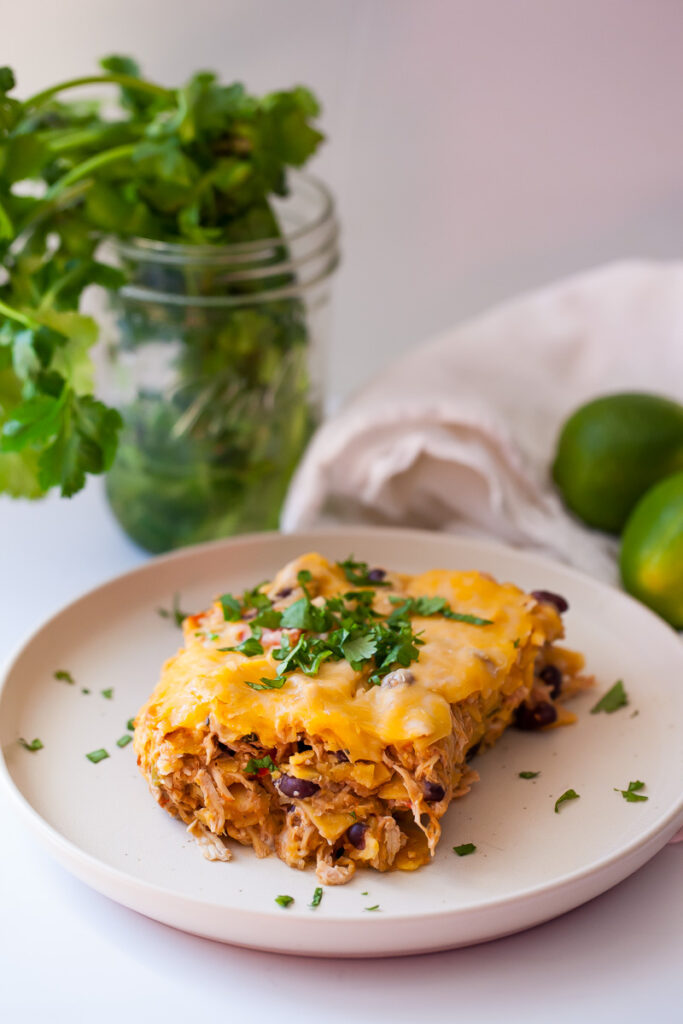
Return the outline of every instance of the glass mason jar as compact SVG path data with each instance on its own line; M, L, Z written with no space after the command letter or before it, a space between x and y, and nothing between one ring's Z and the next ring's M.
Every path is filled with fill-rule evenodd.
M155 552L241 532L276 528L287 485L322 412L323 346L329 310L331 277L338 263L338 230L332 198L322 182L301 173L291 176L289 196L271 203L274 218L267 212L272 238L218 246L170 244L145 239L117 240L111 244L129 282L110 297L113 333L106 348L103 393L120 410L124 421L118 453L106 481L108 500L123 529L141 546Z

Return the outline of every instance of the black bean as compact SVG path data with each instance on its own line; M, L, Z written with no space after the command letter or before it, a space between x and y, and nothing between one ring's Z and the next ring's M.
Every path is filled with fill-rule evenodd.
M341 763L344 762L349 762L349 758L344 750L336 750L335 754L337 761Z
M367 577L369 581L376 582L383 581L386 576L386 570L379 568L373 568L367 573Z
M439 802L445 797L445 789L440 784L429 781L426 781L422 784L426 802L433 803Z
M558 696L561 690L562 682L562 673L555 665L549 664L540 669L539 677L544 683L550 687L551 696L554 698Z
M554 706L547 702L540 702L532 707L524 703L517 707L515 711L515 723L518 728L524 730L536 730L553 723L557 717L557 712Z
M560 614L565 612L569 609L569 604L563 596L546 590L537 590L530 593L538 602L552 604Z
M320 788L318 784L309 780L301 779L284 774L279 777L276 783L282 793L286 796L294 798L307 798L313 796Z
M291 595L294 589L290 587L286 587L276 592L276 598L285 598Z
M365 849L365 834L367 830L367 825L361 822L357 822L349 827L346 834L349 841L356 849L361 850Z

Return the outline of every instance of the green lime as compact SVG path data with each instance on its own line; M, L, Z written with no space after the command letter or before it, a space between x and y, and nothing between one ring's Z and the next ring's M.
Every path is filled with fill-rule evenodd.
M619 532L639 498L660 479L683 468L683 406L665 398L645 393L624 393L601 397L581 407L567 420L560 434L553 470L553 476L569 508L587 524L610 532Z
M637 504L628 521L622 537L620 564L623 583L628 591L659 614L677 629L683 629L683 471L663 479L646 493Z

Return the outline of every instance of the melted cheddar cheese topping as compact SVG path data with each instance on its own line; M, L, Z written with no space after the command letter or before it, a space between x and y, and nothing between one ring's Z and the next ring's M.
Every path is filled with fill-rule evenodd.
M377 589L374 607L384 615L391 611L390 596L439 596L446 599L453 610L492 620L492 624L483 626L454 621L439 615L412 618L413 629L425 641L410 669L415 682L389 687L368 685L366 673L355 671L347 661L324 662L315 678L296 671L287 675L282 689L256 691L245 684L276 675L278 664L263 638L266 654L253 657L217 649L239 643L251 634L248 621L225 622L219 601L201 616L192 616L184 623L184 647L165 663L158 686L137 717L136 746L166 746L167 762L199 748L208 715L213 715L222 727L221 735L236 739L254 732L264 747L293 742L303 733L320 738L329 750L346 750L352 761L362 759L381 762L385 747L412 744L419 750L447 736L452 730L452 705L475 695L484 708L494 710L504 697L522 686L531 687L535 657L540 646L562 634L560 618L552 606L541 604L512 584L500 584L482 573L435 570L417 575L389 574L389 587ZM309 570L321 598L346 593L352 587L341 570L317 554L307 554L284 568L267 592L272 596L291 580L294 587L298 571Z

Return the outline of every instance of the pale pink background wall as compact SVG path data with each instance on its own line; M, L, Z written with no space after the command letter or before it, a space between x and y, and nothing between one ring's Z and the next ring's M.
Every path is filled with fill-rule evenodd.
M343 215L345 264L338 280L331 373L333 391L342 395L400 351L433 332L519 291L592 264L624 256L678 257L683 249L683 61L683 3L673 0L117 0L24 0L3 5L0 62L15 65L24 91L90 68L99 54L115 51L135 52L151 75L171 84L198 67L212 67L259 90L303 81L314 87L325 104L324 127L331 140L316 165L336 190Z

